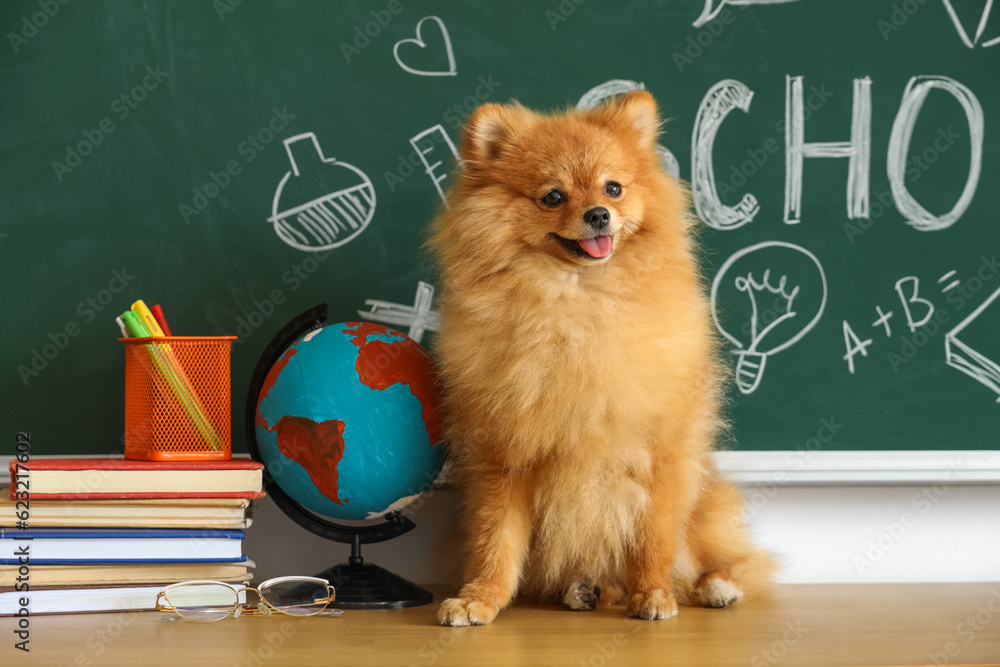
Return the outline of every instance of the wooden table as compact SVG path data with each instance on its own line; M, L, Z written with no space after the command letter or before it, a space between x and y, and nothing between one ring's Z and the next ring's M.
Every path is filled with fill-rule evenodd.
M672 620L655 622L624 619L622 607L576 613L553 607L519 606L502 613L495 623L483 627L443 628L433 621L437 604L404 610L350 611L340 618L243 617L211 624L165 623L157 612L32 617L30 628L30 653L14 650L13 618L0 618L0 666L7 667L45 666L188 667L266 667L321 665L537 665L604 666L679 665L690 666L737 665L768 667L779 665L847 665L1000 664L1000 583L911 585L780 585L772 599L743 602L724 610L685 608Z

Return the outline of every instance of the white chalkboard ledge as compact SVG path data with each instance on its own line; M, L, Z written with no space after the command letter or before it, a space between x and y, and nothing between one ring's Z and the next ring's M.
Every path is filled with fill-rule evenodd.
M726 477L740 484L806 485L822 484L875 484L954 483L977 484L1000 482L1000 450L884 451L840 451L832 452L794 450L790 451L720 451L716 453L717 466Z
M793 450L789 451L717 451L715 455L718 468L729 479L741 485L843 485L948 483L971 484L1000 484L1000 450L884 451L842 451L832 452ZM6 470L12 457L0 455L0 470ZM439 481L440 486L450 486L450 476L445 473ZM249 458L246 454L237 453L233 458ZM0 487L6 483L6 479L0 476ZM103 458L109 455L90 455L94 458ZM54 458L42 455L31 458Z

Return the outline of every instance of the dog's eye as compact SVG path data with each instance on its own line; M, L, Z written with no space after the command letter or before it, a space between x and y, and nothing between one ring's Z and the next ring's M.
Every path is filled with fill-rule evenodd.
M564 201L564 195L559 190L553 189L546 193L541 200L543 204L549 207L555 207Z
M604 190L607 195L613 198L621 197L622 191L622 186L618 183L613 181L609 181L605 186Z

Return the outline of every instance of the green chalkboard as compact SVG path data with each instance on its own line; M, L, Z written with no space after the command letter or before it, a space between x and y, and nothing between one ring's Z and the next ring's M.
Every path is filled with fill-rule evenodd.
M108 453L122 450L124 354L113 318L137 299L162 304L177 335L239 335L233 354L234 450L246 451L241 410L251 372L267 342L291 317L324 301L334 321L357 319L370 299L416 308L420 282L435 284L433 264L422 249L425 230L451 180L460 124L476 104L514 99L540 110L592 103L604 93L641 85L655 94L668 121L662 138L664 166L693 184L716 315L735 376L730 413L739 450L793 449L821 439L827 449L996 449L1000 420L1000 225L1000 148L1000 12L989 3L948 0L649 1L441 2L390 0L360 2L216 0L212 2L8 0L0 8L5 43L0 47L0 256L3 344L0 350L0 421L9 431L31 430L34 453Z

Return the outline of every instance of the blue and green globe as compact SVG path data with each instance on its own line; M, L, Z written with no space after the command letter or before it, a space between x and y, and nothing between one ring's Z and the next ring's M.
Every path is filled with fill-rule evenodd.
M439 443L441 432L436 410L435 368L432 359L420 345L400 332L377 324L355 322L328 325L307 333L290 346L268 372L257 399L255 432L260 456L276 484L294 501L314 513L346 520L374 519L405 506L436 480L444 461Z

